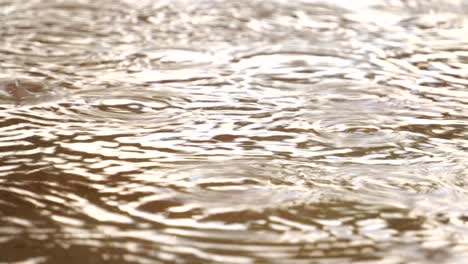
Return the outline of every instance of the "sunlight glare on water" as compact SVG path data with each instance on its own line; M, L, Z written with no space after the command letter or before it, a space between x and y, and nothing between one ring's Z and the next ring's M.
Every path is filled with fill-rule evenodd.
M468 49L467 2L462 0L400 1L270 1L180 0L172 1L48 0L26 1L0 0L0 263L258 263L464 263L468 256L468 165Z

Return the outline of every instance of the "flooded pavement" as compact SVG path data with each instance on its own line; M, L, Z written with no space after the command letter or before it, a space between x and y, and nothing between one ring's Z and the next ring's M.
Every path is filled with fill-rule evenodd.
M185 1L106 1L56 0L16 1L0 0L0 263L370 263L464 263L468 256L468 28L467 1L361 1L349 5L343 1Z

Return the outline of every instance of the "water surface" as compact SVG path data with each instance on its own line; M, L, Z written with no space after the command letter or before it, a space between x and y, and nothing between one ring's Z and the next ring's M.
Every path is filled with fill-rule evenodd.
M16 1L0 0L0 261L7 263L412 263L464 263L468 255L468 79L467 1L360 1L350 4L340 1L148 1L80 1Z

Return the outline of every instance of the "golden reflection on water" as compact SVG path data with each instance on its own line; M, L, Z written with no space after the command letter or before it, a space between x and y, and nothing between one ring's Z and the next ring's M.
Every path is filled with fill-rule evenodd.
M468 113L466 32L466 4L462 1L363 1L351 4L338 1L242 1L93 1L75 0L66 2L54 1L4 1L0 3L0 69L0 262L55 263L71 262L107 263L464 263L468 253L466 167L468 144Z

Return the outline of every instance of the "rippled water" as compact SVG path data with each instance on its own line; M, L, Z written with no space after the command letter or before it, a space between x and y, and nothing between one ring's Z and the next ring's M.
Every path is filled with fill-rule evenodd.
M250 1L52 0L16 1L0 0L0 259L2 263L404 263L464 263L468 256L468 19L468 1Z

